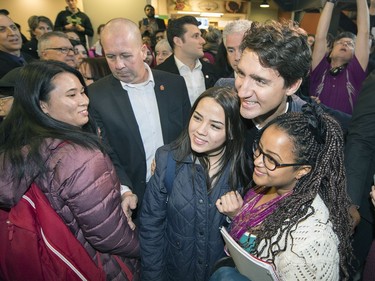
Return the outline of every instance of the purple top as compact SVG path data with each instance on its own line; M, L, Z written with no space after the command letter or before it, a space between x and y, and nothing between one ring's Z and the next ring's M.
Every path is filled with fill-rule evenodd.
M275 198L259 206L255 207L256 205L268 190L268 187L255 187L247 192L244 198L244 203L241 209L237 215L233 219L231 225L230 235L237 241L239 241L243 234L248 231L262 223L269 215L273 213L278 206L278 202L291 193L290 191L284 195Z
M319 97L322 103L331 108L350 114L352 114L353 107L358 97L362 84L366 77L366 71L364 71L355 55L354 55L345 69L336 76L329 74L331 66L326 55L310 75L310 95Z

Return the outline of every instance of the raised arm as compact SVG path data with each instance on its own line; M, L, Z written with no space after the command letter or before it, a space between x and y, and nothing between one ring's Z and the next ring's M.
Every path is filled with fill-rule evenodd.
M369 28L370 30L369 21L370 21L369 16L369 11L366 0L357 0L357 35L355 47L355 54L363 70L366 70L368 64L370 48L369 43Z
M335 4L336 0L327 1L321 13L316 32L315 36L315 40L314 47L312 55L312 69L313 71L326 54L328 50L327 49L327 36L333 11Z

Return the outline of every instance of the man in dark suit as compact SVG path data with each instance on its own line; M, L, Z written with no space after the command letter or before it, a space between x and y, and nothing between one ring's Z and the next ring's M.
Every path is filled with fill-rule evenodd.
M138 196L138 204L141 204L146 184L151 176L151 164L157 148L174 140L180 133L188 121L190 108L190 104L186 87L183 78L177 75L151 69L144 63L147 53L147 48L142 42L140 31L135 23L127 19L119 18L108 22L101 33L101 41L106 58L112 74L90 85L88 92L90 99L90 114L96 120L101 132L104 141L109 145L111 158L114 164L122 186L123 207L129 219L131 215L130 209L135 209Z
M188 90L191 104L193 104L197 97L203 92L214 85L217 79L213 65L200 59L204 56L203 47L205 42L198 27L199 23L195 17L189 16L186 16L170 21L168 26L167 33L168 41L172 48L175 55L169 57L161 64L156 67L158 69L177 74L179 74L184 77Z
M373 177L375 173L375 97L374 93L375 85L375 72L373 71L364 82L353 111L352 118L349 127L345 149L345 164L347 176L347 186L349 195L353 202L357 207L361 217L361 221L355 230L353 246L355 254L359 261L361 266L364 264L372 239L374 239L374 213L369 194L373 183Z
M28 62L34 59L30 56L21 52L22 42L21 35L19 30L16 25L8 16L4 14L0 14L0 78L6 74L13 69L24 65Z

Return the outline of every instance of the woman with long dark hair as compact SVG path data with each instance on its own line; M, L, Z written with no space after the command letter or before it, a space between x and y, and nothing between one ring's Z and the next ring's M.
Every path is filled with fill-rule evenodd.
M147 185L140 217L140 236L142 271L141 277L143 281L156 279L161 280L207 280L216 261L224 256L223 241L220 234L219 227L225 223L226 217L217 211L215 205L216 200L228 191L235 191L245 186L248 180L249 169L247 165L243 148L244 134L239 112L239 99L234 91L228 88L213 87L201 94L195 102L192 108L189 124L178 139L171 144L159 148L156 154L156 168L155 173ZM171 172L171 161L175 166L174 172ZM169 181L173 187L168 191Z
M53 61L44 61L29 64L21 69L19 78L16 82L13 106L7 117L0 126L0 208L13 208L34 182L46 196L51 205L97 264L102 264L107 280L127 280L124 272L113 256L118 255L132 272L137 275L137 262L135 258L140 254L137 235L127 223L127 219L121 207L120 184L114 168L99 139L94 125L89 118L88 109L89 100L86 95L85 83L80 73L64 63ZM96 258L100 255L100 261Z
M254 163L253 180L256 184L248 190L243 199L238 195L235 199L232 194L223 195L216 204L219 211L233 219L229 231L232 237L246 250L257 257L274 265L280 280L349 280L349 267L352 256L350 237L352 231L351 218L349 214L350 200L346 191L346 182L343 159L343 134L339 124L318 107L307 106L302 113L289 113L283 114L268 123L262 130L260 140L254 143L253 149ZM214 273L210 280L244 280L242 279L221 279L220 275L231 271L236 275L235 269L221 268Z

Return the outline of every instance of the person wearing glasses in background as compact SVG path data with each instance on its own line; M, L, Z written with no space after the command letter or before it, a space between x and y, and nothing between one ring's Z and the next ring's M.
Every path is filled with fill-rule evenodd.
M66 34L62 32L58 31L51 31L53 32L46 33L41 36L38 41L38 53L41 60L53 60L62 62L74 68L77 68L76 57L77 53L78 55L78 50L74 49L73 45ZM3 78L7 80L14 81L19 75L20 71L23 67L16 67L7 73Z
M0 81L0 125L9 113L13 103L13 99L15 82L13 81L9 81L3 77Z
M19 30L14 22L6 15L0 13L0 79L6 74L13 69L24 65L33 60L33 58L27 54L21 51L22 43L21 35Z
M366 0L356 0L357 6L357 36L350 32L344 32L339 34L334 40L333 46L330 52L327 47L327 36L335 4L339 0L328 0L323 9L319 20L315 37L315 42L312 55L312 64L310 78L310 95L319 99L323 104L346 113L351 114L358 97L363 82L367 76L366 72L369 60L369 11Z
M38 42L38 53L41 60L55 60L64 62L75 69L77 64L75 55L78 54L78 50L74 49L74 48L70 41L68 37L65 33L58 31L52 31L54 32L46 33L41 36Z

